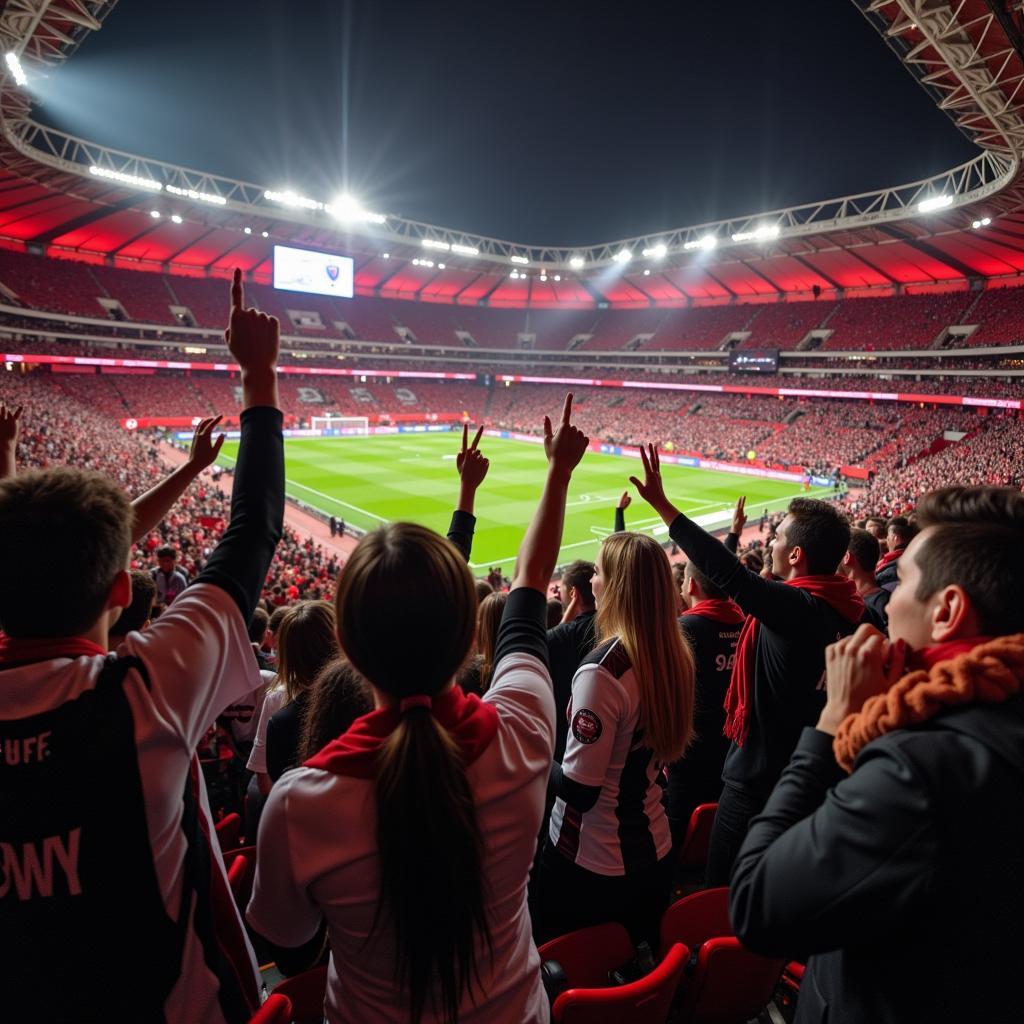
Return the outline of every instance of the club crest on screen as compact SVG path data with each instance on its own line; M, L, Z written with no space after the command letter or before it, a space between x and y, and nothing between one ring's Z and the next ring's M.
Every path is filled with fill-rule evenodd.
M340 268L338 265L328 264L325 268L327 275L331 281L335 281L338 279L340 272Z

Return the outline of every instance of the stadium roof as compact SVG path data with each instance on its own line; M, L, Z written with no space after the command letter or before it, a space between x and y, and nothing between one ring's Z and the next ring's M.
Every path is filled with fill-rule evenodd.
M1024 270L1024 102L1022 12L999 0L854 0L890 48L980 152L974 160L939 176L882 190L576 249L501 241L364 209L353 199L294 195L283 182L256 185L105 148L41 125L31 118L30 94L17 84L12 64L4 64L0 84L0 243L68 257L196 275L220 275L239 265L259 280L270 280L272 244L287 243L353 254L358 294L496 306L579 307L605 303L619 307L801 298L843 290L846 294L902 288L963 287L973 278L1016 279ZM117 0L9 0L0 13L0 46L22 60L27 76L63 61L111 12Z

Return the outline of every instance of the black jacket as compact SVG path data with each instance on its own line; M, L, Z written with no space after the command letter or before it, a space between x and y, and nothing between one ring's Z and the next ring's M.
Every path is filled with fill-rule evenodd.
M750 726L744 745L731 744L722 779L765 800L789 760L803 727L816 723L824 703L824 648L857 628L822 599L780 581L766 580L744 568L732 552L681 513L670 526L670 535L697 568L728 594L745 612L759 620Z
M810 960L799 996L797 1024L905 1024L916 1021L1003 1024L1024 1020L1019 971L1024 900L1024 695L1000 705L976 705L945 711L921 726L889 733L862 750L849 777L835 764L830 736L808 728L762 813L751 824L731 878L731 914L738 936L756 952Z
M876 573L875 580L878 585L891 594L898 584L897 566L900 559L897 558L886 564L881 570Z

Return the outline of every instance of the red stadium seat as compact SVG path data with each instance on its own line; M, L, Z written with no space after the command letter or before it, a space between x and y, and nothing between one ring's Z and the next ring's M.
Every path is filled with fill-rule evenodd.
M244 854L236 854L230 864L227 871L227 878L236 902L240 902L242 886L249 871L249 860Z
M291 1001L284 995L272 994L261 1007L249 1020L248 1024L291 1024L293 1010Z
M679 866L683 868L703 867L706 863L709 841L717 809L717 803L699 804L692 813L680 853Z
M250 899L255 876L256 856L256 846L244 846L228 851L224 851L224 862L228 867L228 878L237 902L243 913ZM240 874L237 879L237 884L231 880L233 871ZM244 868L237 867L239 860L244 864Z
M620 987L588 988L573 988L559 995L552 1008L553 1024L619 1024L624 1021L633 1024L664 1024L688 962L689 950L679 943L672 947L656 969L638 981Z
M561 966L570 984L582 988L599 988L608 986L608 973L628 961L636 954L626 928L619 923L611 922L581 929L547 942L538 949L542 961L555 961Z
M221 850L238 848L240 841L240 833L242 820L239 814L233 812L224 816L215 826Z
M271 994L287 996L293 1007L292 1011L294 1024L322 1024L324 1013L328 968L325 964L287 979L276 986Z
M660 933L661 949L668 949L672 944L681 943L697 950L708 939L733 936L734 932L729 916L727 887L702 890L679 900L667 909L662 917Z
M745 949L735 936L709 939L698 950L696 963L685 985L677 1024L742 1024L758 1016L771 999L784 966L785 960L761 957Z

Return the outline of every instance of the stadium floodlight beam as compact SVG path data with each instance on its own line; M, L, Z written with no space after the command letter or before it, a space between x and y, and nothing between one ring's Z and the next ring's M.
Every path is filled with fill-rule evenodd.
M519 255L513 255L509 257L511 263L522 265L529 265L529 260L527 257Z
M5 56L5 62L13 78L16 85L23 88L27 86L28 81L17 53L13 51L8 51Z
M88 170L93 176L129 185L154 191L162 191L164 187L162 183L155 180L113 170L95 165L91 165Z
M332 203L322 207L329 213L339 220L347 222L365 222L377 224L383 224L387 219L385 215L366 210L356 198L348 194L341 194Z
M949 207L953 204L954 200L952 196L948 195L932 196L918 203L918 211L923 214L932 212Z
M251 235L253 230L250 226L246 226L243 230L246 235Z
M684 251L701 250L707 250L714 249L718 243L717 235L707 234L698 239L687 241L683 246Z
M176 214L172 214L171 219L174 224L179 224L183 223L183 219L180 215Z
M300 195L290 190L264 190L264 199L287 207L311 210L324 210L324 204L317 200Z
M623 263L629 262L633 257L632 252L628 249L623 248L614 254L613 258L616 262Z
M450 247L451 251L458 254L468 256L478 256L480 251L477 247L467 245L459 243L452 243Z
M150 211L151 218L158 219L162 216L159 210L154 209Z
M646 258L652 258L659 259L664 258L667 253L667 248L664 243L660 243L652 247L642 249L642 256Z
M770 225L762 224L752 231L748 231L735 233L731 236L734 242L755 241L762 241L772 239L778 237L780 230L778 225Z
M585 259L581 256L577 255L570 258L569 263L572 268L577 270L582 269L585 265Z
M424 238L421 243L423 247L445 251L451 250L452 246L448 243L443 241L430 238Z

